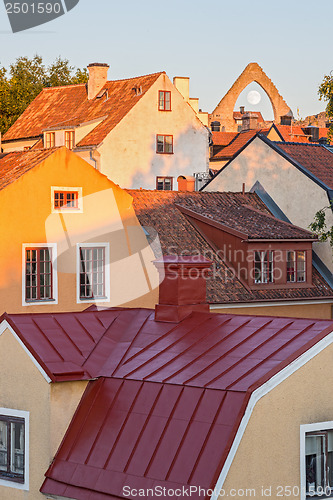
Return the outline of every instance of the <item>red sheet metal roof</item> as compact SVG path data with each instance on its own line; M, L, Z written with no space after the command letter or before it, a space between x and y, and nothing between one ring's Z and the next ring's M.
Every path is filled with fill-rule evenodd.
M79 142L77 146L86 146L99 145L110 131L114 128L142 97L146 92L164 72L157 73L128 79L105 82L103 89L107 91L107 98L95 98L88 101L86 86L85 84L48 88L44 88L2 138L4 142L22 138L36 137L41 135L44 129L55 127L62 123L65 128L66 124L74 125L82 124L103 117L103 121L99 124ZM133 91L133 87L141 87L143 93L136 95Z
M124 498L123 486L127 485L133 488L152 488L156 486L171 488L193 485L209 488L214 487L238 428L251 393L333 330L333 321L194 313L178 324L156 323L151 310L119 310L93 311L75 314L75 321L82 315L86 324L99 318L104 326L117 314L118 324L113 321L108 331L110 352L105 344L102 352L91 361L100 380L90 382L55 458L47 473L41 492L83 500ZM44 323L47 315L43 315L44 335L53 343L58 333ZM59 348L61 355L67 357L66 350ZM21 336L26 337L22 330L26 323L21 323ZM35 321L39 315L32 314ZM120 349L114 348L114 341Z

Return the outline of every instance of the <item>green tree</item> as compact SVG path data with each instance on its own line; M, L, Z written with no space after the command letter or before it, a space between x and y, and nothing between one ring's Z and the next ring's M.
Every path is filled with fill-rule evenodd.
M328 240L333 249L333 227L328 228L326 222L326 211L332 209L332 206L327 206L317 212L314 217L314 221L309 225L309 228L313 234L317 236L319 240L324 242Z
M323 81L319 87L318 93L320 100L327 101L326 112L327 116L330 122L332 122L330 128L328 132L328 139L333 139L333 77L330 75L325 75Z
M68 60L58 57L47 69L44 64L41 56L36 55L32 58L24 57L19 57L14 64L10 65L9 71L0 66L0 129L2 133L6 132L43 88L62 85L67 85L87 82L88 76L86 69L76 69L70 65Z

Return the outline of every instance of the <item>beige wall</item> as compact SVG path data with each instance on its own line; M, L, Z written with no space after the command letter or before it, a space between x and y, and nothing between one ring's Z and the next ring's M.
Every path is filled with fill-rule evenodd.
M261 399L256 404L231 466L223 487L227 493L233 488L244 490L253 488L257 491L256 498L265 498L261 494L261 487L267 488L272 487L270 498L277 498L278 486L300 486L300 426L306 424L329 421L333 421L333 402L330 396L333 382L333 373L331 369L333 358L333 346L331 345L302 367ZM300 498L299 494L290 498Z
M0 366L0 407L16 410L22 410L30 413L29 418L30 431L29 436L29 491L22 491L15 488L0 485L0 500L38 500L46 497L38 492L44 480L44 474L48 468L70 422L86 386L87 382L72 382L49 384L10 331L6 329L0 337L0 346L1 352L7 352L2 358Z
M7 153L15 151L20 151L24 150L25 147L29 148L33 146L40 139L35 139L31 140L27 139L28 140L14 141L7 143L2 143L1 146L3 150L4 153Z
M330 303L321 303L303 304L301 305L293 304L258 306L254 305L249 307L236 307L228 308L227 306L222 308L211 309L211 312L216 313L229 314L252 315L267 316L284 317L307 318L328 319L332 319L332 313L333 299Z
M258 180L263 187L292 223L306 229L313 220L316 212L329 204L326 191L320 187L261 140L256 138L204 189L208 191L240 191L243 183L245 183L245 188L248 192ZM313 248L329 269L333 271L332 249L328 243L315 243ZM327 210L327 224L329 228L333 224L333 214Z
M105 139L98 150L101 154L101 172L107 175L110 179L124 188L135 188L156 189L156 176L170 176L174 178L173 188L177 190L177 177L181 175L190 176L197 172L206 172L208 165L208 131L199 120L191 107L174 87L166 75L161 75L149 90ZM174 147L174 154L156 154L156 134L173 135ZM158 111L158 90L166 90L171 91L171 112Z

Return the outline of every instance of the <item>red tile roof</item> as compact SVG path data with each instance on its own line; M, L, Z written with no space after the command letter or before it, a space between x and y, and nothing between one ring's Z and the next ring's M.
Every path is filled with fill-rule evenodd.
M251 140L259 131L257 130L249 130L247 131L238 133L234 139L230 142L228 146L227 146L220 151L215 154L210 160L227 160L233 158L238 151L247 144L247 142Z
M222 132L212 131L212 139L214 146L226 146L237 136L237 132Z
M120 309L70 314L52 314L10 315L6 319L14 324L27 348L34 336L30 323L35 322L47 342L40 344L36 339L33 354L44 358L51 372L56 345L57 356L74 361L86 344L79 341L76 325L84 324L94 339L100 337L101 328L105 330L103 348L97 353L89 348L91 365L95 365L94 374L99 380L90 382L52 464L46 473L46 479L41 489L42 493L84 500L124 498L123 487L140 488L153 488L157 486L172 488L195 485L205 488L214 488L236 434L250 397L253 392L330 333L333 328L333 321L231 315L227 314L193 313L178 324L155 322L152 310ZM66 325L68 340L63 344L64 337L54 325L56 321ZM90 336L85 332L84 340Z
M51 149L35 150L30 150L17 152L13 152L5 154L0 158L0 190L3 189L10 184L14 182L26 173L42 162L60 148L49 148Z
M305 168L316 177L330 188L333 189L333 154L324 146L314 143L303 144L299 143L292 143L274 142L275 145L292 159Z
M49 88L43 89L3 137L3 141L40 136L45 129L52 127L76 125L100 118L104 120L79 142L77 147L99 145L108 134L124 117L151 87L163 72L124 80L109 81L104 85L103 89L107 90L107 96L88 100L86 86L85 84ZM143 92L139 95L135 94L132 87L141 87Z
M186 193L171 191L126 190L133 198L133 206L139 221L142 226L154 228L158 234L163 254L194 255L201 254L213 260L214 278L207 281L207 298L210 303L231 303L285 300L301 300L313 298L331 297L333 292L322 276L313 267L313 286L306 288L249 290L238 279L235 274L220 257L217 252L193 226L187 216L178 209L176 204L180 205L185 204L207 216L210 211L218 218L218 210L234 210L233 220L237 222L237 207L244 205L250 205L252 209L251 213L253 218L252 227L253 234L260 234L259 225L257 231L255 221L259 221L257 214L253 209L257 209L261 212L267 212L267 208L255 193L225 193L203 192ZM273 221L266 219L273 232ZM246 230L246 223L245 219L241 229ZM289 231L289 226L284 226L284 231ZM295 227L296 234L301 235ZM270 234L268 228L266 234ZM225 220L230 224L230 220Z
M286 125L275 125L276 128L281 135L284 141L287 142L292 142L307 143L309 142L309 138L304 133L301 127L299 126L294 125L290 126Z
M235 193L219 193L201 192L196 194L180 195L180 200L177 205L189 209L195 213L201 215L210 220L220 223L229 228L243 233L245 238L252 239L263 239L261 240L300 239L315 240L316 238L308 231L289 223L282 221L271 215L264 204L260 202L256 195L252 197L252 193L248 193L250 202L249 204L243 199Z

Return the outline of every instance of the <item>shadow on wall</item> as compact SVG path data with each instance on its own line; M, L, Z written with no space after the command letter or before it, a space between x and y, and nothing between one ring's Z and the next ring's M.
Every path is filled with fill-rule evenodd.
M173 153L156 153L156 137L153 133L150 140L149 155L146 165L139 164L130 166L134 176L127 183L134 189L142 187L146 189L156 189L156 176L174 177L174 189L176 186L176 180L179 175L191 176L195 173L206 172L208 164L208 130L203 132L191 126L182 132L173 136Z

